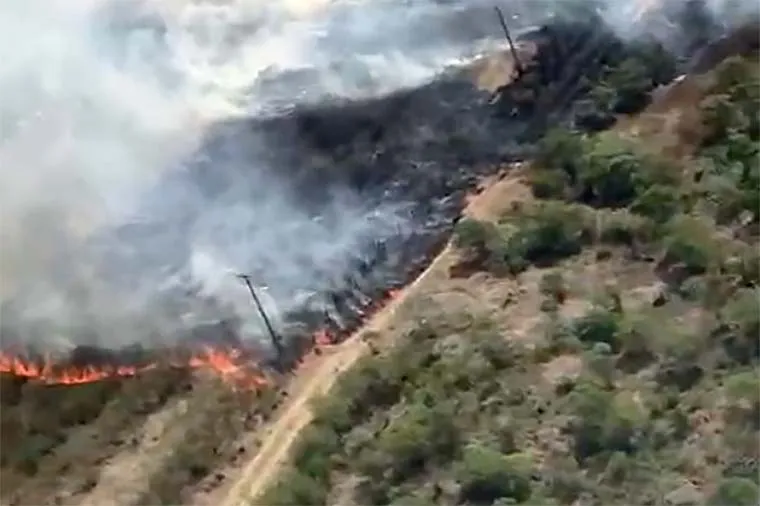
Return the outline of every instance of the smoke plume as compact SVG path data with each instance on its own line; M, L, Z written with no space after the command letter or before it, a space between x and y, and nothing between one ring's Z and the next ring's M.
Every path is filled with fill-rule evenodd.
M238 173L239 182L210 195L198 183L183 176L187 165L206 155L197 150L210 125L229 118L271 113L296 103L317 102L328 96L354 97L384 93L428 81L447 64L473 56L495 31L477 14L478 8L429 2L405 5L383 2L363 5L290 1L280 3L252 1L196 2L117 0L33 0L3 3L0 9L0 159L0 267L3 338L70 342L93 341L115 344L169 334L186 320L204 320L200 307L156 308L164 293L174 291L219 297L256 326L246 291L233 274L252 270L266 273L274 292L294 298L296 286L308 291L320 270L339 270L362 237L405 226L403 209L395 204L367 210L350 194L335 194L319 218L309 214L283 188L274 167L251 167L251 156L240 162L230 150L217 162ZM263 153L268 148L252 137L249 146ZM208 309L210 319L218 318L218 310Z
M448 66L470 60L479 52L504 44L489 1L331 2L327 0L242 0L185 2L176 0L27 0L0 5L0 248L0 294L3 340L119 345L137 341L170 339L177 331L231 314L242 319L244 334L259 335L262 327L235 272L253 273L263 286L265 304L273 315L302 303L344 269L361 244L390 236L415 225L404 201L370 206L350 190L336 189L315 215L286 184L287 167L271 167L266 140L253 134L243 146L223 145L211 156L203 143L211 126L234 118L280 114L297 104L380 95L427 82ZM509 8L514 28L528 26L553 10L554 2L529 1ZM188 167L200 163L226 174L222 188L188 175ZM630 23L630 17L608 6L609 19L623 31Z

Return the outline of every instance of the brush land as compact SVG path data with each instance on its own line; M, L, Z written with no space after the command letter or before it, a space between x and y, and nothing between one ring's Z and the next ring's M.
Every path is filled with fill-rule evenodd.
M689 76L658 92L658 98L642 114L620 119L613 129L589 135L565 130L553 130L543 140L535 162L512 171L475 200L455 231L454 247L404 300L392 323L366 337L374 346L312 406L309 422L292 446L289 462L265 491L256 483L248 505L377 504L410 505L485 504L547 504L757 505L760 448L759 307L760 168L758 164L760 73L756 54L729 57L704 74ZM596 94L614 102L630 79L599 83Z
M46 386L7 376L0 377L0 503L11 505L100 505L211 504L263 506L337 504L451 505L558 504L757 505L760 448L759 309L760 170L758 163L760 72L756 53L726 50L700 71L651 94L654 100L642 113L624 114L652 88L635 61L622 63L595 82L588 124L606 124L614 114L616 126L593 134L557 129L546 134L534 162L505 168L472 199L451 243L424 273L353 338L309 357L286 387L236 393L219 381L166 367L138 377L75 386Z

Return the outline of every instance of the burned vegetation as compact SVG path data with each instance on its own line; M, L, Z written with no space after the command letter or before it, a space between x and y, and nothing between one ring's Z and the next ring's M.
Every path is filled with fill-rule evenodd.
M529 195L513 205L506 201L497 215L458 221L453 237L461 260L446 281L440 279L409 303L408 324L393 331L394 344L360 361L314 409L314 419L291 450L291 464L262 496L251 498L251 504L396 504L400 505L561 504L755 505L760 499L758 464L760 443L759 322L760 251L757 111L760 107L760 68L757 63L757 21L700 50L697 58L734 49L700 74L690 75L660 91L649 108L633 119L616 116L616 127L590 135L578 122L543 134L531 163L515 182ZM600 72L589 93L610 85L605 79L615 68ZM455 291L478 302L456 302Z
M355 196L367 212L393 202L405 208L405 226L395 230L381 230L361 243L340 277L327 279L316 289L318 302L298 309L283 318L291 324L284 339L297 349L302 349L315 331L324 330L336 342L349 335L366 317L367 308L420 273L446 242L465 204L465 198L485 176L495 176L503 164L532 157L547 125L568 124L588 132L612 125L621 114L632 114L646 107L652 90L676 77L677 61L655 40L625 42L605 27L601 19L592 18L579 22L559 20L526 34L520 41L534 56L519 63L516 75L504 77L509 82L492 95L477 89L466 72L454 69L425 86L359 102L341 102L298 108L266 119L259 118L221 125L211 141L212 152L223 152L233 159L266 159L265 165L287 173L285 192L291 192L309 212L324 219L331 195L345 191ZM204 188L223 188L236 178L240 167L230 167L231 173L202 164L196 169ZM260 151L244 142L250 136L265 138Z
M99 470L120 464L118 453L147 444L141 482L123 482L121 504L174 504L191 499L194 487L223 480L212 472L215 465L256 450L233 445L237 436L265 421L281 401L279 385L314 345L316 333L334 343L347 338L388 295L422 271L456 229L455 239L466 259L460 277L482 270L504 278L571 258L599 241L630 250L636 261L655 257L663 273L689 273L673 290L689 290L688 282L712 282L712 259L686 228L679 228L667 218L697 204L714 205L728 224L741 223L754 200L752 170L731 185L682 196L681 181L624 143L610 146L582 135L606 129L647 107L655 87L670 81L683 65L654 40L622 41L596 17L580 21L560 19L539 28L519 41L535 55L520 62L521 70L493 95L478 90L459 68L419 88L368 100L307 106L216 126L188 170L157 189L187 184L211 198L246 180L246 174L276 166L283 189L311 216L327 220L331 196L345 190L369 213L391 202L405 208L406 226L364 238L338 277L325 277L314 290L316 299L283 315L282 352L240 340L240 323L208 301L217 322L180 331L173 350L101 350L79 347L57 367L63 370L99 367L118 372L127 366L141 371L74 385L48 385L19 369L18 362L0 361L3 481L0 493L11 504L79 504L85 496L105 500L117 480ZM420 327L398 350L365 363L345 381L356 381L357 390L345 385L323 408L296 452L296 466L283 486L267 494L267 504L320 504L327 501L336 476L360 477L356 502L426 501L431 504L537 500L567 503L596 492L602 500L613 498L621 479L639 476L632 457L640 448L633 435L667 438L670 430L685 432L689 414L671 403L679 395L712 374L710 367L689 368L680 356L662 355L656 374L669 393L657 401L664 425L649 433L627 398L612 404L614 378L561 385L556 391L577 391L572 414L581 421L567 428L580 454L557 462L552 475L541 475L521 444L530 428L478 416L512 405L517 422L560 409L527 386L534 378L512 376L510 370L532 360L537 364L567 349L584 350L601 373L612 360L658 356L659 350L628 350L624 345L637 331L607 306L572 323L572 337L557 331L550 342L530 354L513 348L484 326L473 346L458 355L442 349L436 338L451 329ZM530 173L535 198L552 200L497 224L459 220L467 196L485 176L495 176L509 162L536 158L538 168ZM253 362L266 380L254 390L230 391L227 385L199 388L189 369L198 352L210 348L225 352L246 351L234 365ZM198 217L178 201L175 220L155 230L136 225L114 232L136 243L152 234L165 237L158 250L188 249L186 225ZM737 312L714 335L743 367L756 361L749 337L753 323ZM746 143L723 149L734 128L730 96L708 108L716 117L712 144L703 146L706 161L732 156ZM726 461L725 497L753 491L741 456L720 454ZM738 290L753 290L752 262L741 255L721 267L740 279ZM556 276L544 282L548 310L566 301L568 288ZM747 376L732 378L741 425L756 406L745 403ZM168 410L174 414L165 432L141 434L139 427ZM603 231L591 225L590 209L603 212L617 208L633 211L623 218L611 213ZM669 255L661 258L651 251L654 237L661 238ZM477 432L461 430L461 415L477 419ZM756 215L740 228L753 241ZM44 353L29 352L29 360L44 370ZM595 492L588 476L599 476L605 488ZM237 188L253 200L262 188ZM574 131L547 131L547 125L564 125ZM706 198L718 189L733 199ZM502 231L514 225L520 230L507 238ZM376 414L387 407L393 421ZM475 408L478 402L490 399L488 408ZM598 430L606 439L589 441ZM117 257L113 263L135 261Z

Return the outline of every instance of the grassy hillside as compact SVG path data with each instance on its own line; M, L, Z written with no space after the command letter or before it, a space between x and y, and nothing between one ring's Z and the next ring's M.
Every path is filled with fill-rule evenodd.
M415 505L474 504L668 504L757 505L760 449L759 310L760 169L758 165L760 70L753 58L730 58L708 74L688 78L666 90L642 116L619 122L615 129L590 136L559 130L547 134L535 163L517 178L531 196L515 204L505 199L498 215L460 221L455 239L460 261L450 270L450 287L459 279L477 279L467 296L483 299L488 289L488 304L451 305L439 291L409 305L410 323L389 348L379 348L342 377L330 395L315 406L315 421L304 431L280 480L255 505L372 504Z

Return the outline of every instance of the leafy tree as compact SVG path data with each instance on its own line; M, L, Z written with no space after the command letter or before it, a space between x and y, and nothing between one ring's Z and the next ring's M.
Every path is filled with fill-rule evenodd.
M649 92L654 84L647 67L643 61L633 57L625 60L612 71L606 80L616 92L616 98L612 107L615 112L625 114L631 114L644 108L649 103Z

